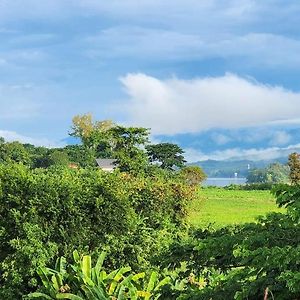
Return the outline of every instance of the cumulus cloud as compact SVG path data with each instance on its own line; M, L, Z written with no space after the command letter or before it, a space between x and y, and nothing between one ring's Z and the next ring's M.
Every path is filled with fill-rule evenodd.
M257 161L260 160L266 160L275 159L283 157L288 157L289 154L293 152L300 152L300 144L294 144L296 145L291 145L287 147L273 147L257 149L255 148L249 149L245 149L237 148L227 149L223 151L215 151L211 153L207 154L192 148L185 149L185 157L188 162L192 162L208 160L244 160L244 159Z
M192 80L183 80L175 78L162 80L143 74L130 74L120 79L129 97L124 108L130 122L152 128L154 134L173 134L198 132L214 128L233 128L262 125L272 122L297 118L300 114L300 93L292 92L277 86L264 85L260 83L231 74L220 77L208 78L200 78Z
M49 140L45 138L34 138L26 136L25 136L14 131L2 130L0 128L0 137L2 137L6 140L5 141L11 142L14 141L18 141L22 143L28 143L37 146L43 146L52 148L57 147L61 147L65 145L64 143L60 142L54 142Z

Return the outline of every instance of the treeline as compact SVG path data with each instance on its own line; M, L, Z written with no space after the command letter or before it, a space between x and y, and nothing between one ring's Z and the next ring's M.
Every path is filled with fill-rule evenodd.
M53 166L67 166L73 163L81 167L91 167L95 166L95 157L85 147L81 145L77 145L67 146L63 148L55 148L37 147L33 145L29 144L23 144L17 141L11 142L6 142L2 137L0 140L0 163L13 163L11 162L21 163L31 168L47 168Z
M266 186L272 186L273 184L284 183L300 183L300 171L299 154L295 153L290 153L287 164L274 163L264 168L250 170L247 176L247 184L262 184Z
M20 163L34 169L37 168L48 168L52 166L69 166L74 168L79 167L96 167L96 158L111 158L115 160L116 167L122 172L140 173L154 166L169 171L173 171L181 169L185 166L184 152L178 145L170 143L151 144L149 138L150 134L150 130L142 127L126 127L115 124L111 120L98 121L94 121L91 114L87 114L80 116L74 116L70 135L81 140L81 145L71 145L61 148L55 148L51 149L44 147L36 147L30 144L22 144L18 142L7 142L2 138L0 138L0 164L13 162ZM201 182L206 177L203 171L198 167L192 167L192 173L198 172L198 177Z

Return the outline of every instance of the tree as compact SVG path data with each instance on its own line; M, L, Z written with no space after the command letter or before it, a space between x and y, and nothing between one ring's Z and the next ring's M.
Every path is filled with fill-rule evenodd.
M183 155L182 155L184 152L178 145L170 143L159 143L161 144L152 145L148 145L146 148L148 156L150 161L156 163L160 163L160 167L164 169L170 170L174 170L176 167L179 168L183 167L185 162L186 162Z
M111 151L112 149L111 140L109 135L110 131L108 131L116 125L110 120L97 121L93 121L93 118L91 114L87 114L83 115L79 115L75 116L72 120L73 123L72 130L69 135L80 138L84 146L95 152L95 156L103 158L107 158L111 156Z
M67 154L71 163L73 163L77 164L82 167L91 167L95 166L95 159L94 152L90 149L81 145L69 145L65 147L63 151Z
M139 127L129 127L117 126L110 129L109 132L112 140L113 148L113 155L120 170L122 171L129 172L133 171L138 172L142 170L146 167L148 161L147 156L143 148L149 140L149 130L145 128Z
M143 149L148 142L149 130L145 128L117 126L111 120L98 121L94 121L91 114L76 116L73 119L72 133L71 131L70 136L80 137L84 147L94 152L94 157L103 158L115 158L118 166L120 170L128 172L141 170L145 168L148 162L147 157Z
M289 154L288 165L290 169L290 174L289 176L292 184L300 184L300 154L296 153Z
M183 177L184 179L189 185L194 186L201 184L201 182L205 180L207 177L203 170L198 166L188 166L181 169L180 173Z

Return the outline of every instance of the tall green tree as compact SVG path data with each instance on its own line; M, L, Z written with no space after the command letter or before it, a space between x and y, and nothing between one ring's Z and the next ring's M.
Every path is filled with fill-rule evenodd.
M112 140L110 134L110 129L116 125L110 120L94 121L91 114L85 114L83 115L77 115L72 119L72 123L73 123L71 132L69 134L80 139L83 145L90 150L94 151L95 157L108 158L112 156L112 146L113 148Z
M150 145L146 146L147 153L150 161L155 163L159 163L161 168L169 170L174 170L175 168L179 168L183 167L186 161L185 160L183 154L184 152L178 145L170 143L159 143L161 144Z
M149 130L145 128L139 127L130 127L116 126L109 130L111 135L113 146L113 154L115 159L118 166L121 171L130 172L138 172L143 170L147 166L148 160L146 153L144 150L145 145L149 142Z

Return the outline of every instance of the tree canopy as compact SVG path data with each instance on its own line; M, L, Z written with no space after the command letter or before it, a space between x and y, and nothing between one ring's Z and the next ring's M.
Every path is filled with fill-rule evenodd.
M178 145L170 143L160 143L158 144L150 145L146 146L146 148L149 158L150 161L155 163L159 163L161 168L164 169L173 170L176 168L181 168L183 167L185 162L186 162L183 155L182 155L184 152Z

